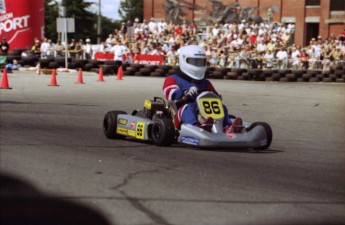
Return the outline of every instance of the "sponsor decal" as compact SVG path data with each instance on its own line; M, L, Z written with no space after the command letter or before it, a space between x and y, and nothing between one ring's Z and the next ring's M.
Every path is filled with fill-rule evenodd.
M165 60L164 56L158 55L152 55L132 54L128 54L123 56L123 61L126 61L127 57L131 57L133 59L133 63L138 64L158 65L163 65ZM94 57L95 57L96 60L113 60L114 58L114 54L112 53L110 53L96 52Z
M138 122L136 128L136 138L138 139L142 139L142 140L144 139L145 129L145 123L143 122Z
M134 121L133 120L130 124L130 128L133 129L135 129L136 122Z
M118 119L118 124L125 125L127 125L128 120L126 119L120 119L122 118Z
M128 130L128 135L132 137L136 137L136 131L132 130Z
M127 135L127 129L119 127L117 127L116 133L119 134L123 135Z
M236 135L233 133L227 133L226 135L228 139L232 139L236 138Z
M183 136L181 137L182 143L191 145L198 146L200 144L200 140L197 138L189 136Z
M150 105L152 105L150 100L145 100L144 103L144 107L148 109L151 109L152 106Z
M38 38L40 41L43 37L44 27L44 0L0 0L0 36L5 37L7 41L10 45L10 51L15 48L25 48L28 46L32 46L34 38Z

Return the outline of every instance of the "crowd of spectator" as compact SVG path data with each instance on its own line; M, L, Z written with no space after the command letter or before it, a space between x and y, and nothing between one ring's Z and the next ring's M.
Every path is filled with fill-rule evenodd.
M183 21L181 25L167 23L164 19L158 20L151 18L151 20L141 22L137 19L133 22L122 23L121 28L115 30L99 45L92 45L89 38L77 41L73 39L67 45L69 57L77 59L92 59L95 52L114 53L114 60L120 60L124 54L140 54L161 55L165 57L165 63L169 65L177 65L180 46L196 44L204 48L208 58L209 66L220 67L243 68L257 68L268 69L272 68L283 69L289 68L298 69L303 68L328 70L333 66L345 60L345 31L339 34L324 38L320 36L311 39L307 46L299 46L295 44L293 39L295 29L294 24L288 24L248 21L243 21L231 23L216 23L211 26L199 28L192 22ZM23 58L28 52L42 58L49 57L63 57L66 51L66 46L59 41L55 44L50 39L44 38L41 43L37 38L32 48L23 53Z

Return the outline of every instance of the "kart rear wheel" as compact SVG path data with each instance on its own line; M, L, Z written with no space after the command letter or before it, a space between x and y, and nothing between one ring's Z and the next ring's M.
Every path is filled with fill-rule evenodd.
M105 116L103 122L103 131L106 137L110 139L122 139L126 137L116 134L117 124L117 118L119 114L127 114L126 112L122 111L109 111Z
M257 126L261 126L264 127L266 133L266 137L267 141L265 145L264 145L253 149L260 150L264 150L268 148L271 144L273 136L273 133L271 128L269 124L265 122L255 122L251 124L249 128L247 128L247 131L249 131L255 127Z
M155 120L152 127L152 134L151 132L153 142L155 145L162 146L169 146L174 142L175 134L175 128L173 123L171 119L163 118L159 118Z

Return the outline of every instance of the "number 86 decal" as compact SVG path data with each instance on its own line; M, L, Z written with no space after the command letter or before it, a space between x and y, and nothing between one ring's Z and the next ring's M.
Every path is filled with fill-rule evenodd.
M220 100L219 99L211 98L213 99L208 98L204 98L199 100L199 104L201 109L201 114L206 117L211 117L215 119L219 119L223 117L224 117L224 113L222 104Z

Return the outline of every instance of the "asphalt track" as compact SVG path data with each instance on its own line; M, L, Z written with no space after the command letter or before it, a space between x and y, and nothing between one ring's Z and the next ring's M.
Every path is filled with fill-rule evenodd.
M28 181L44 193L90 206L99 211L114 224L132 225L159 224L165 225L174 224L198 225L207 224L345 224L345 85L332 83L274 83L221 80L213 80L213 84L222 95L224 102L233 114L242 116L246 121L266 121L272 126L274 138L270 149L266 151L220 150L200 150L179 145L163 148L135 141L107 140L102 131L102 119L108 110L123 110L129 113L134 109L141 109L145 98L150 99L154 96L162 96L161 89L163 78L143 77L125 77L122 81L113 76L105 77L105 82L96 82L97 74L83 74L85 84L76 84L77 74L58 74L57 79L59 87L49 87L50 76L19 72L9 75L10 90L1 90L1 172Z

